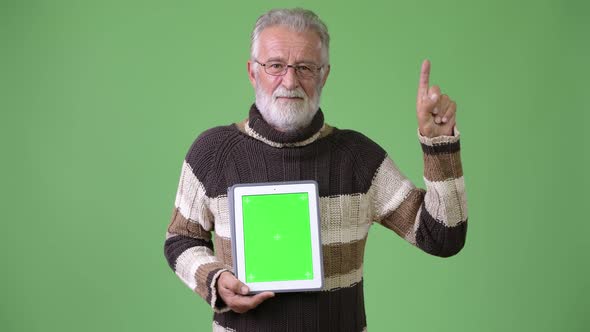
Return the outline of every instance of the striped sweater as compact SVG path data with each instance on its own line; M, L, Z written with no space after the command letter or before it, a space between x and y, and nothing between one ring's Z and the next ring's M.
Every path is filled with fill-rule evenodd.
M456 254L464 245L467 226L467 210L460 154L459 135L428 138L418 135L424 158L424 178L426 190L415 187L401 172L383 149L365 136L352 130L342 130L325 124L323 113L319 110L308 127L296 133L277 132L264 119L253 104L248 118L241 123L212 128L201 134L191 146L183 162L172 217L167 230L164 251L169 265L180 279L213 307L213 331L366 331L366 320L363 295L363 255L370 226L375 222L389 228L411 244L432 255L446 257ZM239 183L291 181L316 180L319 186L321 230L324 276L323 290L316 292L278 293L254 309L242 314L231 311L217 295L216 280L223 271L232 271L232 260L227 191L230 186Z

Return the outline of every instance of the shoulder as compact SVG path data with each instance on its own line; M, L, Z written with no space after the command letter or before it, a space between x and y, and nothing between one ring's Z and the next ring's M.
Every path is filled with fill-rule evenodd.
M349 129L341 129L335 128L330 136L330 140L339 148L344 149L354 153L367 153L385 156L386 153L384 149L378 144L367 136L360 132Z
M199 134L193 141L187 153L187 158L198 155L205 152L217 149L221 145L226 141L240 134L239 133L234 124L214 127L206 130Z
M223 150L223 147L229 143L227 142L236 142L235 138L241 135L233 123L232 125L219 126L208 129L199 134L192 143L185 156L185 160L191 167L196 176L204 176L210 167L215 161L215 157L218 151Z
M359 181L361 180L362 188L368 189L375 174L387 156L386 151L381 146L365 135L357 131L347 129L343 130L335 128L330 138L332 145L332 151L338 151L343 157L343 159L350 163Z

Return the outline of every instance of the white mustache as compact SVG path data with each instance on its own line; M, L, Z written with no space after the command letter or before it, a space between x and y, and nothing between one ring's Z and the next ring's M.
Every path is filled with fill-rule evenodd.
M273 99L276 100L276 99L281 97L296 98L303 98L304 100L308 99L305 97L307 97L305 93L299 88L295 90L289 90L282 88L278 88L273 94Z

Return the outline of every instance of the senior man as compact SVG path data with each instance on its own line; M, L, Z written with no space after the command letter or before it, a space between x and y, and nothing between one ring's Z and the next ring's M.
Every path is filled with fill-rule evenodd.
M251 58L247 64L249 78L255 90L256 98L247 119L239 123L212 128L204 132L193 142L183 162L173 213L166 235L165 254L170 266L182 281L206 300L213 309L213 331L364 331L366 326L363 292L363 255L369 227L376 222L392 230L413 245L430 254L443 257L454 255L462 249L466 238L467 213L458 134L455 125L456 104L436 86L429 87L430 64L427 60L422 63L417 96L418 137L424 156L424 177L426 190L415 187L401 172L383 149L361 133L330 126L324 122L324 114L319 107L321 91L329 75L329 36L326 26L313 12L301 9L270 10L259 18L252 33ZM233 276L227 194L228 187L240 183L292 181L315 180L319 185L324 281L323 290L316 292L275 293L269 292L248 296L248 287Z

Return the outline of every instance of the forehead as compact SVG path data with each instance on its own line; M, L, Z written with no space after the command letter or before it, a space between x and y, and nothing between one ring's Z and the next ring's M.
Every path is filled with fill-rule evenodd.
M293 31L286 27L282 26L273 26L265 29L260 33L258 43L258 56L264 61L278 58L287 61L319 61L321 57L322 45L318 34L310 30L306 30L302 32Z

